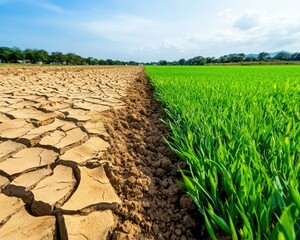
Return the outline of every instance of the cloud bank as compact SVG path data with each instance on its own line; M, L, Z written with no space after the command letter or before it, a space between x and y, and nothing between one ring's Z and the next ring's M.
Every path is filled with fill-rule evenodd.
M186 1L178 0L152 1L152 2L133 0L129 2L124 2L119 0L89 1L27 0L0 0L0 21L6 24L0 25L0 45L7 46L17 46L23 48L43 48L49 51L74 52L86 57L107 58L142 61L175 60L197 56L218 56L231 53L257 53L263 51L276 51L281 50L300 51L300 16L298 12L300 5L298 0L288 0L284 2L277 0L269 0L263 1L255 0L242 2L238 1L218 1L192 0Z

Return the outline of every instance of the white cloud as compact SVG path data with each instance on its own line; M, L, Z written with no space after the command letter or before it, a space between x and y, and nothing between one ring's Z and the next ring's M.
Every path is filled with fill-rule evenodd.
M248 12L244 14L235 19L233 25L234 27L240 30L246 30L251 29L260 25L261 23L262 13L260 12Z
M230 53L242 52L247 53L254 53L262 51L276 51L281 50L300 51L300 16L298 16L299 0L288 0L284 2L278 0L226 1L214 1L192 0L186 5L186 1L178 0L155 1L153 2L132 0L128 2L116 1L74 1L34 0L0 0L1 6L5 4L10 5L12 13L14 6L21 9L25 5L30 6L26 11L26 16L21 14L15 15L3 14L2 22L11 23L12 27L5 24L1 29L24 29L22 36L3 32L2 36L7 35L12 39L9 44L13 41L17 44L25 39L35 48L35 45L53 50L72 51L83 55L101 58L119 58L129 60L144 60L148 61L161 59L174 60L184 57L189 58L197 55L208 56L218 56ZM32 18L27 12L33 11Z
M190 57L198 55L207 56L219 56L224 54L241 52L250 53L264 51L273 51L284 50L299 51L300 47L300 16L280 15L268 15L259 11L246 12L239 15L234 15L231 10L227 10L219 14L220 18L225 19L226 24L221 28L217 28L206 33L195 32L173 38L167 38L160 41L155 44L136 48L136 51L143 51L146 55L154 51L158 54L161 53L167 53L170 55L165 57L170 59L172 55L185 56Z
M263 51L275 51L282 50L299 51L300 47L299 36L300 38L300 17L283 14L268 14L262 11L246 11L235 14L232 9L228 9L215 15L215 22L208 27L201 22L201 18L197 19L189 19L174 21L160 21L155 18L150 18L133 15L118 14L112 15L109 18L81 16L81 19L74 20L70 18L66 18L55 21L51 20L52 24L60 26L72 32L77 33L82 44L85 44L85 49L90 48L88 55L93 55L97 51L101 56L118 58L126 55L126 59L143 60L157 60L161 59L172 60L177 60L183 57L188 58L198 55L207 56L218 56L226 54L242 52L247 53L257 53Z

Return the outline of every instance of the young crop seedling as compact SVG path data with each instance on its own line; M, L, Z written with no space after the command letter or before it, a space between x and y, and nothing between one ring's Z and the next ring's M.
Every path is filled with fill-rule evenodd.
M229 235L234 239L300 239L300 159L300 66L256 66L240 67L236 66L210 67L149 67L145 70L156 90L156 96L164 106L167 117L165 121L171 129L169 145L178 156L188 164L188 169L181 169L183 179L182 184L197 206L204 219L207 230L212 239L217 239L217 234L221 231Z

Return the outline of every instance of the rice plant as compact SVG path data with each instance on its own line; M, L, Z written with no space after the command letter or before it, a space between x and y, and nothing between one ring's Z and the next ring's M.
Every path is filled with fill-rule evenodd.
M188 164L188 169L180 169L183 179L182 184L197 206L204 218L207 230L212 239L217 239L217 234L221 231L229 235L234 239L300 239L300 160L300 66L275 66L177 67L149 67L145 70L156 90L156 96L162 103L168 118L163 121L171 128L169 145L178 156Z

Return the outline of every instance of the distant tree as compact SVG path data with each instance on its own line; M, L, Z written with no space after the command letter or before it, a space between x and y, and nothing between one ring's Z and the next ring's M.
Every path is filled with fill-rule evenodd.
M106 61L106 65L115 65L114 61L111 59L107 59Z
M186 64L186 60L184 59L180 59L178 62L179 65L185 65Z
M193 58L188 60L188 62L187 60L188 65L204 65L206 63L206 59L204 57L200 56L197 56Z
M55 62L57 64L64 64L62 63L66 62L66 56L61 52L52 52L50 56L49 57L49 62Z
M236 54L236 60L239 62L244 62L246 57L244 53L238 53L240 54Z
M29 49L25 49L23 53L24 53L24 56L25 60L29 60L31 62L35 61L34 60L34 54L33 50Z
M85 59L85 62L89 65L98 65L99 64L99 60L95 58L89 57Z
M257 58L258 61L265 61L270 57L269 53L265 52L261 52L261 54L260 52Z
M113 63L114 61L113 65L124 65L124 63L123 62L118 60L114 60Z
M69 53L65 55L66 59L67 66L68 65L84 65L85 63L84 57L83 59L81 56L80 56L74 53Z
M175 66L179 65L178 61L173 61L168 63L170 64L168 65Z
M165 60L160 60L158 63L158 65L162 65L163 66L167 65L168 62Z
M21 60L28 60L32 63L42 62L45 63L50 63L54 62L57 64L61 64L65 63L69 65L86 65L84 64L93 65L138 65L138 63L134 61L125 62L123 61L109 59L105 60L101 59L97 59L92 57L84 58L74 53L63 54L62 52L52 52L50 56L47 51L40 49L41 50L33 49L26 49L23 51L16 47L12 48L4 47L0 47L0 58L1 62L8 62L15 63ZM224 55L218 58L208 57L196 56L187 60L183 59L183 58L178 61L169 62L165 60L160 60L159 62L155 62L145 63L145 65L173 65L171 66L180 65L203 65L213 63L235 63L240 62L263 61L281 60L282 61L300 61L300 53L296 53L290 54L287 52L280 52L273 58L266 52L262 52L258 54L257 58L253 56L248 56L246 57L244 53L237 53L232 54Z
M219 63L228 63L229 61L229 59L227 55L222 55L224 56L220 56L218 60Z
M12 47L10 53L8 57L8 61L11 63L17 63L19 59L20 60L24 60L24 55L22 51L21 50L21 49L14 47L13 49Z
M29 60L32 63L39 63L37 62L48 63L49 61L49 56L48 52L44 50L40 50L34 49L35 50L29 49L25 49L23 53L24 53L24 56L25 60Z
M274 59L280 60L283 61L287 61L291 60L291 55L289 53L282 52L278 53L275 57L274 55Z
M39 62L46 63L49 61L49 55L47 51L43 50L35 50L34 53L34 62L37 63Z
M229 54L227 55L228 59L229 64L230 63L235 62L239 62L237 56L236 58L236 54Z
M231 54L227 55L227 62L234 62L232 63L240 62L244 62L245 60L245 54L243 53L239 53L237 54Z
M130 61L129 60L128 65L138 65L138 63L134 61Z
M243 61L248 62L252 62L257 60L257 58L255 57L250 57L252 56L248 57L245 57L245 60Z
M101 65L107 65L107 62L105 60L101 59L98 60L100 66Z
M0 59L4 62L9 62L10 56L12 53L12 49L11 49L7 47L1 47L0 50Z
M216 62L216 59L213 57L206 57L205 62L208 64Z

